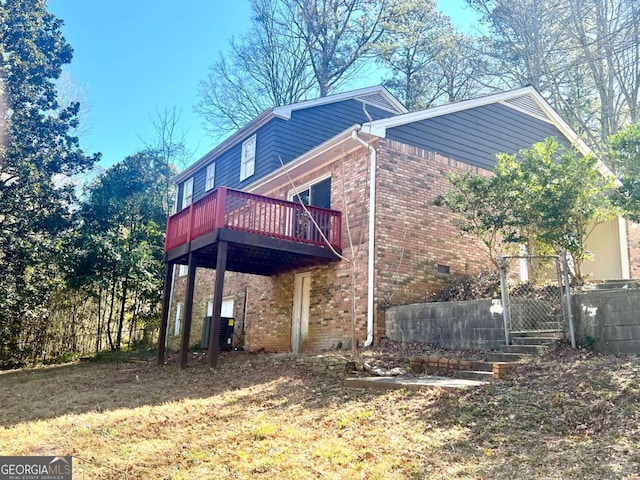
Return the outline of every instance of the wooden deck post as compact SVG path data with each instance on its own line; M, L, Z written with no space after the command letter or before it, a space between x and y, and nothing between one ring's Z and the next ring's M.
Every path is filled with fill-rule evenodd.
M183 369L188 365L189 341L192 317L195 279L197 262L196 254L190 251L188 259L188 274L186 290L184 321L181 343L180 358L180 368Z
M174 262L167 262L165 268L165 274L163 298L160 329L159 333L158 346L157 362L159 366L163 365L166 345L166 337L167 331L171 297L173 276Z
M216 273L214 295L213 313L210 325L208 352L208 362L210 367L215 368L217 365L219 346L219 333L221 316L221 312L224 284L224 278L227 260L227 252L228 246L226 241L219 241L217 252Z

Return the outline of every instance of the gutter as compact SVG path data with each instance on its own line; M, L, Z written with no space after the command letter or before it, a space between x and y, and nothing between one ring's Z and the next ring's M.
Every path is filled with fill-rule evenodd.
M372 345L373 341L374 311L374 281L375 253L374 249L375 243L375 214L376 180L377 152L375 148L363 140L358 135L358 130L352 131L352 138L368 149L370 153L370 177L369 181L370 187L369 212L368 239L368 276L367 299L367 337L362 347L368 347Z

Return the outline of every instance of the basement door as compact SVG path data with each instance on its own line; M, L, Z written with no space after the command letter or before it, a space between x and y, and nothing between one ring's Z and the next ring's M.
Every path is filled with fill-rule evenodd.
M297 353L301 353L305 350L308 334L309 318L311 273L305 273L303 274L296 274L294 282L293 313L292 321L291 344L292 352Z

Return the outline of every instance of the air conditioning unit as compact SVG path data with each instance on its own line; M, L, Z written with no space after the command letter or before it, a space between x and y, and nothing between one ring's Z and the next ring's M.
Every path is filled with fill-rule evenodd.
M234 317L220 317L219 336L219 350L231 350L232 346L235 321ZM208 348L210 327L212 318L213 317L207 316L203 318L203 326L201 348L206 349Z

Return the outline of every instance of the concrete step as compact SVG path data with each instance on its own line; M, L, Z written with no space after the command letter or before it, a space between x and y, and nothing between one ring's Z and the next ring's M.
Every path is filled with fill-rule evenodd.
M486 355L486 362L516 362L522 359L530 356L530 354L516 353L493 352Z
M539 355L544 353L549 349L543 345L501 345L500 349L502 353L517 354Z
M636 289L640 288L640 281L633 279L622 279L620 280L607 280L601 283L596 284L595 289L598 290L623 289Z
M515 336L510 338L513 345L543 345L547 346L552 344L559 339L558 338L545 336L543 337L525 337Z
M357 388L370 388L382 390L401 389L409 389L414 390L426 388L433 388L445 390L454 390L462 388L477 387L485 384L488 382L471 379L455 378L432 376L424 378L400 377L348 377L344 379L344 385L348 387Z
M454 378L461 379L471 380L488 381L493 381L493 371L490 372L488 371L464 370L455 371Z
M483 361L479 361L477 362L473 362L470 370L487 372L492 372L493 370L493 362Z
M513 331L509 333L513 337L551 337L557 339L565 339L565 334L564 330L556 328L550 329L529 330L519 331ZM557 324L553 324L557 327Z
M563 331L564 326L561 318L551 317L545 319L535 319L524 322L520 320L512 321L512 327L511 334L528 334L532 332L555 331Z

